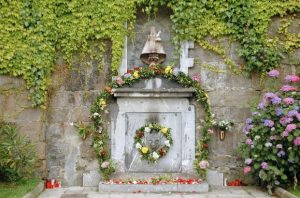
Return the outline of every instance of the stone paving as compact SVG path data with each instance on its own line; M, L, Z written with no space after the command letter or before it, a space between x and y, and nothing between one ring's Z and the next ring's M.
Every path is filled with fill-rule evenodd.
M275 198L275 196L270 196L264 191L260 188L256 187L211 187L208 193L160 193L162 194L154 193L101 193L97 191L97 188L85 187L71 187L67 188L53 189L48 189L43 192L38 198Z

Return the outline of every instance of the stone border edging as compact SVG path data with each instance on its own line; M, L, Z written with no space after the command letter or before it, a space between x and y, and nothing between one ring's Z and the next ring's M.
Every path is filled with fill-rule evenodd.
M275 190L275 194L280 198L298 198L297 196L292 194L284 189L280 187L276 187Z
M129 193L136 192L153 193L172 192L179 193L177 192L196 193L207 193L209 190L209 186L206 182L199 184L156 184L158 185L150 184L104 184L100 182L99 185L99 192L114 193Z
M44 191L45 187L44 182L40 182L33 190L29 192L24 196L22 197L25 198L34 198L38 197L38 195L42 193Z

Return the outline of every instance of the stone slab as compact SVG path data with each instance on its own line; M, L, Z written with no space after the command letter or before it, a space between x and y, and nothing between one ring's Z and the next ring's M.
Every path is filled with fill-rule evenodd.
M154 193L171 192L187 192L204 193L208 192L209 188L208 184L207 183L195 184L162 184L158 185L146 184L109 184L99 183L99 192L110 192L108 193L115 192L125 192L129 193L132 192L145 192L150 193L150 192Z
M97 186L99 183L101 179L101 177L98 170L92 170L86 173L83 173L83 187L90 187Z
M223 186L224 184L224 174L214 170L208 170L207 173L207 181L209 185L216 186Z

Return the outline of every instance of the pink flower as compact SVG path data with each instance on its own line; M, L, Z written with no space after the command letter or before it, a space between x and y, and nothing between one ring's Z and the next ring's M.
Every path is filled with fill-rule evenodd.
M116 83L119 85L123 85L125 83L121 77L117 77L116 79Z
M293 82L291 83L298 82L300 80L299 76L295 75L288 75L285 77L285 81L288 82Z
M250 166L246 166L245 168L244 166L244 174L247 174L251 172L252 168Z
M247 138L245 143L249 145L252 145L253 143L253 141L252 140L248 138L248 140Z
M288 132L286 131L285 130L282 134L282 137L287 137L288 136Z
M297 128L297 125L295 124L288 124L286 127L285 131L289 132L288 133L292 131Z
M214 131L211 129L206 130L208 131L208 134L214 134Z
M196 74L192 76L192 79L195 81L200 82L200 75L198 74Z
M276 79L279 75L279 71L274 69L272 70L271 71L267 73L270 77L275 77Z
M262 170L263 169L267 169L268 167L268 163L266 162L262 162L261 165Z
M299 122L300 120L300 113L299 113L295 115L297 116L296 117Z
M293 141L295 146L300 146L300 136L297 137L293 140L295 141Z
M283 126L287 124L292 122L293 120L293 118L287 117L281 117L279 121L282 126L283 124Z
M110 164L108 161L104 161L101 165L101 168L108 168Z
M290 105L294 103L294 99L289 97L288 98L284 98L283 101L285 104Z
M297 88L289 85L286 85L282 86L283 87L279 90L286 92L291 91L296 91L297 89Z
M199 166L201 169L205 169L209 167L209 164L207 160L202 160L199 162Z

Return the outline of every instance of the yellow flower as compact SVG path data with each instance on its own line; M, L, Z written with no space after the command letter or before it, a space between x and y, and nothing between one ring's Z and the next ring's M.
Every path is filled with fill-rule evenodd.
M165 134L166 133L168 132L168 128L165 127L161 129L161 132Z
M99 107L103 110L106 105L106 101L105 100L101 98L99 101Z
M165 74L171 74L172 72L172 67L171 66L167 66L165 69Z
M138 77L139 79L139 71L134 71L133 76L133 77L137 79Z
M146 147L142 147L141 149L142 153L146 154L147 153L149 149Z

